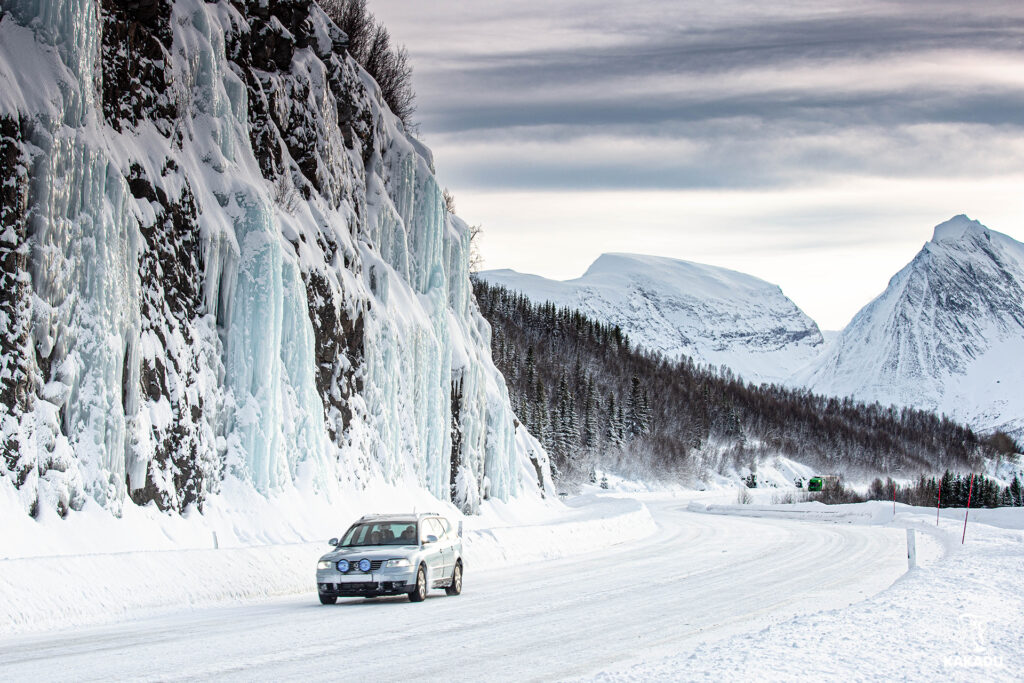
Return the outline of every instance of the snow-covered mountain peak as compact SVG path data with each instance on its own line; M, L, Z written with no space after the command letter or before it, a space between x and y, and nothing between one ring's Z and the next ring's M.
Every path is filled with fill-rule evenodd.
M679 292L685 292L693 296L706 296L727 299L744 298L754 293L769 290L781 291L779 287L747 274L719 267L666 257L626 253L604 253L594 261L580 280L608 280L614 278L653 282Z
M989 233L989 229L977 221L971 219L962 213L934 227L935 228L931 242L935 244L958 242L971 235L983 235Z
M688 356L700 363L727 366L749 381L779 381L810 361L824 343L816 324L789 300L776 285L733 270L664 257L621 253L602 254L579 279L557 281L508 270L487 271L479 275L488 282L521 292L534 301L572 307L606 323L619 325L635 343L670 357Z
M1024 356L1024 245L961 214L935 227L934 236L912 260L890 280L887 290L862 309L824 354L792 379L794 383L805 384L817 391L889 404L905 405L950 414L982 430L1003 429L1018 435L1024 433L1024 405L1019 390L1024 374L1018 359Z

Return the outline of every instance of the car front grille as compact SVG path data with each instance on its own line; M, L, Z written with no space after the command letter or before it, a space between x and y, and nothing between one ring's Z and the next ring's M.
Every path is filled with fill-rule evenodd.
M349 560L350 566L349 571L345 574L362 573L358 566L360 559L356 559L354 560ZM370 572L377 571L382 567L384 560L372 560L370 564Z

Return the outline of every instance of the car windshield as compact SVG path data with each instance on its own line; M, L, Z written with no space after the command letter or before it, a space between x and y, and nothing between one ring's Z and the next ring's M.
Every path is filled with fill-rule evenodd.
M355 524L347 531L339 544L339 547L374 546L379 545L413 545L417 543L416 522L412 520L406 521L372 522Z

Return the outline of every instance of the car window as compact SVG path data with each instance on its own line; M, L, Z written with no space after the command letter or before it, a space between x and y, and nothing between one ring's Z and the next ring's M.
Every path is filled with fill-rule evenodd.
M445 536L450 536L452 528L451 523L445 518L437 518L436 521L442 530Z
M432 518L431 521L433 526L435 530L434 533L438 538L439 540L444 538L447 532L446 528L439 518Z
M368 523L358 523L352 526L345 534L339 546L348 547L386 545L404 545L415 544L415 521L409 519L408 521Z
M421 538L424 542L430 534L440 539L440 530L434 518L426 518L421 521Z

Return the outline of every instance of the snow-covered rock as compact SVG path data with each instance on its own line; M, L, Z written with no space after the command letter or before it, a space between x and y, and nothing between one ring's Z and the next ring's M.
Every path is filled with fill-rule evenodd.
M508 270L483 271L479 277L493 284L524 293L530 300L574 308L600 321L620 326L634 343L673 358L689 356L699 363L726 366L749 382L779 382L813 359L823 346L823 338L816 324L782 293L778 286L736 271L668 258L628 254L605 254L599 257L580 279L556 281Z
M1024 318L1024 245L961 214L936 227L933 236L912 261L891 279L886 290L860 311L821 357L794 376L793 381L823 393L937 411L966 422L980 430L1001 429L1019 437L1024 435Z
M345 51L346 37L312 0L251 3L155 0L124 4L81 1L11 0L0 11L0 334L0 486L14 486L26 511L80 509L89 497L116 513L131 503L181 511L214 500L228 477L268 497L296 486L328 498L378 481L424 488L442 501L459 491L465 508L488 496L505 500L547 478L546 455L517 433L504 382L490 358L490 331L474 304L468 274L468 226L446 212L429 151L407 133L383 102L379 88Z

